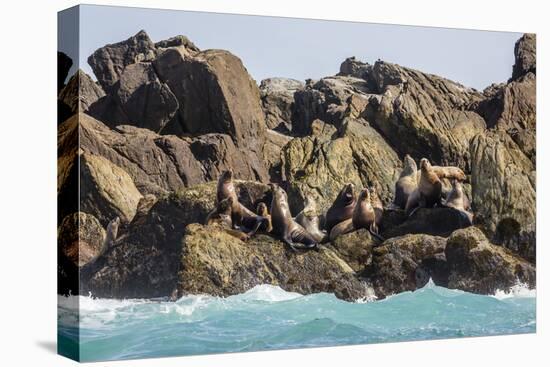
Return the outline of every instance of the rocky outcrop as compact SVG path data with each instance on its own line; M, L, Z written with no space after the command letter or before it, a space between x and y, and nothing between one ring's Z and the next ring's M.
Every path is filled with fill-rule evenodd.
M431 279L438 285L446 286L448 274L445 255L446 240L441 237L419 234L411 234L386 240L381 246L374 248L372 258L372 265L369 272L376 295L380 298L404 291L413 291L424 286Z
M445 252L449 269L449 276L448 287L460 289L475 293L486 294L493 294L498 290L506 290L520 282L531 287L535 287L536 275L534 266L503 248L490 243L479 229L471 227L454 232L448 240Z
M260 87L262 106L265 113L265 118L266 124L269 129L276 129L280 131L285 131L290 132L292 129L292 117L294 105L294 94L296 91L304 88L304 83L293 79L283 78L269 78L261 81Z
M536 74L536 34L525 34L516 42L514 50L515 59L515 63L513 67L512 80L515 80L528 73L532 73Z
M338 75L346 76L350 76L367 80L369 79L370 75L369 75L372 70L372 66L370 64L363 62L359 60L354 57L350 57L345 59L340 66L340 71Z
M330 243L329 248L333 249L359 276L372 262L372 254L375 242L369 232L365 229L361 229L338 237Z
M266 139L265 144L263 150L263 158L267 165L269 173L269 182L282 183L281 160L281 152L287 143L293 139L286 135L277 132L273 130L267 130L266 135Z
M74 116L62 124L59 131L64 133L62 138L60 135L59 162L72 160L68 158L70 147L76 147L80 140L80 149L85 152L104 157L128 173L141 193L159 195L216 179L223 170L233 168L236 178L253 180L257 179L256 172L248 160L242 160L242 154L228 135L220 134L208 134L195 138L181 138L169 135L158 135L147 129L142 129L131 126L122 126L112 129L101 122L85 114L80 114Z
M145 31L142 30L135 35L122 42L107 45L97 50L88 58L88 62L92 69L98 81L106 91L110 91L111 87L117 82L121 74L126 66L137 62L150 61L156 56L156 51L155 46Z
M117 166L110 161L100 156L87 153L83 153L79 155L80 174L80 207L82 211L94 215L105 226L114 218L119 217L124 222L130 222L134 217L137 205L142 196L135 186L131 177L121 168Z
M409 154L417 160L424 157L439 165L456 165L469 173L469 141L475 134L485 130L485 121L476 113L465 110L466 106L483 97L476 91L446 79L389 63L379 61L375 63L372 69L371 77L379 95L371 97L363 115L388 141L400 155Z
M182 241L186 227L192 223L204 223L208 213L215 207L216 182L206 184L194 186L159 198L150 207L146 214L142 213L129 225L126 236L95 261L84 268L81 275L81 292L86 295L88 291L99 297L134 298L169 297L176 289L179 281L178 274L185 246ZM240 202L252 210L260 201L269 202L268 186L254 182L238 181L235 184Z
M296 91L294 95L294 108L292 128L293 135L307 135L311 134L311 126L312 122L318 119L331 124L339 128L345 117L358 118L368 101L369 94L371 90L364 79L348 76L336 76L323 78L318 81L307 80L305 88Z
M376 187L383 201L388 205L391 200L394 183L399 174L401 163L397 156L381 136L367 123L363 120L346 119L342 125L335 139L325 139L313 136L292 139L284 148L282 154L282 168L283 178L288 184L288 193L293 213L302 210L295 203L303 203L306 195L311 194L321 208L326 210L346 183L354 183L357 187L372 186Z
M179 276L178 295L203 293L224 296L241 293L259 284L270 284L277 285L286 290L303 294L326 292L334 293L337 297L347 300L355 300L367 296L366 287L354 274L352 269L332 250L323 247L319 252L312 251L296 254L285 247L282 243L267 236L260 235L245 243L222 231L194 224L187 227L184 243L185 247Z
M92 215L82 212L76 212L69 215L63 219L58 230L58 243L59 249L65 257L77 267L82 267L98 256L103 252L106 233L98 220Z
M84 72L82 70L78 69L76 73L70 78L66 86L59 92L58 100L65 105L68 110L68 113L62 121L71 116L80 112L84 112L89 111L92 105L105 96L103 89Z
M511 248L524 248L519 252L525 255L529 253L534 255L535 251L536 195L536 180L535 167L532 163L522 152L517 145L505 132L497 130L475 136L471 144L472 170L472 204L475 215L475 221L480 224L491 240L497 243L506 244ZM528 238L532 240L525 243Z

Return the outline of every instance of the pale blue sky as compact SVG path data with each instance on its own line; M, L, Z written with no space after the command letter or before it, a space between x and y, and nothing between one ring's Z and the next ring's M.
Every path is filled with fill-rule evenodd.
M521 33L480 31L349 22L208 13L151 9L85 5L80 7L80 67L89 74L93 74L86 60L97 48L126 39L144 28L154 42L180 34L185 35L201 49L215 48L228 50L240 57L248 71L258 83L264 78L279 76L304 80L308 78L316 79L337 73L341 62L347 57L353 56L370 63L380 59L439 75L480 90L495 82L505 82L512 74L514 42L520 37ZM65 46L60 42L61 50Z

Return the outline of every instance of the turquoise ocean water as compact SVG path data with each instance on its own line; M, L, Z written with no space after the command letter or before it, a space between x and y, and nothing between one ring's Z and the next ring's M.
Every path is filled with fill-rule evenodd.
M304 296L267 285L258 286L242 294L225 298L220 298L202 295L184 297L175 302L143 300L121 300L93 299L89 297L59 297L59 314L58 319L59 349L62 354L75 355L78 345L78 322L75 315L76 305L80 306L80 361L91 361L279 349L344 345L448 338L526 333L535 333L536 304L535 291L518 286L509 295L499 292L493 296L482 296L435 286L430 282L423 288L414 292L406 292L378 301L344 302L329 294L323 293Z

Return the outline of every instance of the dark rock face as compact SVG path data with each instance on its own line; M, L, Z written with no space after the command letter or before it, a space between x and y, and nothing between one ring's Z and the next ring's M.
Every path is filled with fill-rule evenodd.
M245 243L229 235L223 231L218 231L196 224L187 227L185 239L185 251L179 276L178 295L203 293L224 296L241 293L259 284L275 284L286 290L306 294L322 292L330 292L345 300L355 300L366 296L366 286L354 276L352 269L331 250L324 248L319 252L307 252L300 254L293 254L279 241L274 240L270 237L261 235ZM212 247L212 243L217 243L217 246Z
M436 285L446 286L448 274L445 255L446 240L441 237L419 234L413 234L387 240L380 246L373 249L372 265L370 272L372 282L376 295L381 298L404 291L412 291L422 287L432 278Z
M480 224L491 240L517 250L524 254L535 254L536 192L536 182L535 167L532 163L523 153L518 146L505 132L497 130L476 136L471 143L472 171L472 204L476 217L476 222Z
M95 51L87 60L104 90L109 91L112 86L117 82L121 74L126 66L141 61L151 61L156 55L155 45L150 39L146 32L142 30L135 35L124 41L118 43L107 45Z
M128 119L126 123L139 127L145 128L159 133L175 115L179 107L178 101L169 88L158 79L151 63L136 63L127 66L120 75L113 92L118 104Z
M172 37L166 40L158 41L160 42L155 43L155 47L159 49L162 48L172 48L181 46L189 52L198 52L200 51L198 47L194 45L195 44L186 37L182 35L177 35L179 36Z
M339 257L343 259L357 274L361 274L372 261L372 255L374 244L374 242L369 232L365 229L361 229L338 237L333 241L331 243L331 248L335 250Z
M475 227L457 231L448 239L445 253L450 272L448 288L456 288L475 293L488 294L493 294L498 290L504 290L508 289L519 281L533 287L535 286L535 268L528 262L512 254L503 248L489 243L481 231Z
M536 34L525 34L516 42L514 50L515 59L515 63L513 67L512 80L515 80L526 74L530 72L536 73Z
M269 78L261 81L260 87L262 106L265 113L265 118L266 124L269 129L276 129L286 131L292 131L292 116L294 105L294 94L296 91L304 88L304 83L293 79L283 78Z
M92 106L99 100L105 96L104 90L85 73L79 69L69 80L66 86L60 91L58 100L65 105L68 110L67 118L77 113L89 111Z
M69 71L73 64L72 59L63 52L57 52L57 88L58 94L65 85L65 79L67 78Z
M451 208L419 208L409 217L404 216L406 219L400 223L387 223L393 220L383 221L384 230L381 235L386 238L401 236L408 234L429 234L435 236L447 237L453 232L458 229L469 227L473 224L466 215L458 210ZM386 217L390 216L389 212Z

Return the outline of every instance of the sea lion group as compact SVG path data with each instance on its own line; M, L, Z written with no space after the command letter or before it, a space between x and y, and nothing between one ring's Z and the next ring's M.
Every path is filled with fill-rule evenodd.
M287 192L277 184L269 184L272 195L271 206L261 201L256 208L256 212L251 211L239 202L233 181L233 171L227 170L220 175L217 186L216 205L206 218L206 225L219 225L229 234L245 241L258 232L272 234L284 242L291 250L304 249L318 249L319 244L336 239L340 235L360 229L367 229L373 237L380 242L384 240L379 233L384 207L375 187L363 188L357 196L354 184L348 183L343 187L325 214L318 214L315 200L306 194L304 209L293 218L289 208ZM464 192L461 182L467 178L461 168L450 166L434 166L425 158L420 159L420 171L411 156L405 155L403 163L403 169L395 185L395 195L391 209L402 209L410 216L419 208L430 208L440 206L450 207L460 211L472 222L473 216L470 210L469 201Z

